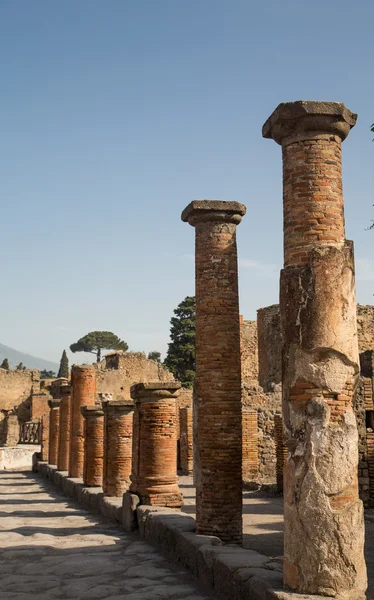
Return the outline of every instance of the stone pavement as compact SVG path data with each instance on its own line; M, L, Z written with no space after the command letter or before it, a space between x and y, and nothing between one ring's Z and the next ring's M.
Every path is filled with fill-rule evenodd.
M258 492L244 491L243 496L243 546L247 548L280 560L283 554L283 501L280 496L270 497ZM374 511L370 509L365 512L365 531L366 535L365 548L365 556L367 564L369 585L367 592L367 600L374 600ZM191 515L195 516L195 490L192 477L179 477L180 488L184 496L185 505L182 507L182 511Z
M143 541L135 534L128 534L116 526L92 515L72 501L61 495L37 476L30 472L4 471L0 475L0 600L29 600L34 597L38 600L149 600L214 600L214 596L197 581L188 571L173 564L155 547Z

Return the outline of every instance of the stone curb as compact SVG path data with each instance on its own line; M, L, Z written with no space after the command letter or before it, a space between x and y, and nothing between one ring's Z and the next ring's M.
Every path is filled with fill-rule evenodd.
M174 509L142 505L135 508L140 537L157 545L167 552L172 560L180 563L191 571L203 583L213 589L217 598L224 600L242 600L246 599L257 600L328 600L327 596L306 595L283 591L282 583L282 567L271 558L251 550L245 549L232 545L223 545L220 538L195 534L195 520L191 516ZM101 488L86 488L81 479L69 478L67 472L58 472L56 466L38 460L36 470L45 478L51 481L65 493L96 514L100 514L111 521L121 526L126 520L122 507L122 498L105 497Z

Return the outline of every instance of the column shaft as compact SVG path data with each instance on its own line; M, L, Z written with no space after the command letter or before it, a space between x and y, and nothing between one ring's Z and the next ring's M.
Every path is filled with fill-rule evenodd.
M239 315L236 228L246 210L244 206L236 202L210 201L194 201L182 212L182 219L195 226L196 234L196 388L197 457L196 506L197 532L201 534L216 535L224 541L238 543L242 541L242 451L240 326Z
M83 478L84 453L84 419L81 413L81 406L95 405L96 389L96 368L88 365L81 366L73 365L71 373L72 383L71 414L70 446L69 467L69 476L75 478Z
M49 455L48 460L49 464L57 466L58 458L59 441L60 419L60 399L54 399L49 401L50 412L49 425Z
M352 402L359 375L353 248L353 244L345 240L341 170L341 143L355 124L356 116L339 103L311 102L282 103L264 125L263 135L274 139L282 145L284 182L284 268L281 273L280 307L283 342L283 424L288 453L284 468L284 508L285 522L284 581L286 586L296 591L308 594L364 598L367 582L363 551L364 537L363 506L358 497L358 432Z
M49 431L50 417L49 413L44 413L41 418L41 460L48 462L49 460Z
M134 459L132 465L131 482L130 491L137 494L143 504L179 508L182 504L183 498L178 486L177 465L176 397L181 386L179 382L150 382L137 384L131 388L131 396L135 401L134 430Z
M104 413L101 407L97 406L85 406L80 409L85 420L84 425L84 458L83 481L85 485L89 487L102 486L103 480L104 435Z
M71 422L71 385L66 385L61 387L61 394L62 396L60 404L60 424L59 441L58 460L57 465L59 471L68 471L69 467L70 434Z
M117 497L121 496L128 490L130 482L132 455L132 444L133 416L134 408L133 401L103 401L104 419L104 455L103 478L103 490L106 495Z

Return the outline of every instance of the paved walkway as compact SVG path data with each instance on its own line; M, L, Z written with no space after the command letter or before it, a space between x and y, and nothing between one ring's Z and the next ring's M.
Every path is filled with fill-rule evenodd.
M243 495L243 546L269 556L274 557L280 561L283 553L283 497L268 497L263 494L245 491ZM367 600L374 600L374 510L366 510L365 527L366 536L365 551L369 584L367 592ZM195 490L192 477L180 477L180 483L181 491L183 492L185 505L181 510L195 516Z
M150 544L140 540L136 534L127 534L118 527L93 516L76 504L54 491L52 487L30 472L0 472L0 600L125 600L213 600L214 596L204 589L189 572L170 563L160 551Z

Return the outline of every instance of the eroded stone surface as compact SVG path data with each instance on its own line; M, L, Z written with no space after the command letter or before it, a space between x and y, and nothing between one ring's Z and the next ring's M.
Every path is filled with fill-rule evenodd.
M40 479L30 473L8 472L0 474L0 492L2 516L0 527L0 565L1 583L0 600L29 600L34 597L43 600L70 600L77 598L84 600L152 600L156 599L187 600L213 600L214 596L204 590L188 572L173 565L152 545L140 540L136 535L125 533L115 526L97 519L50 488L44 486Z

